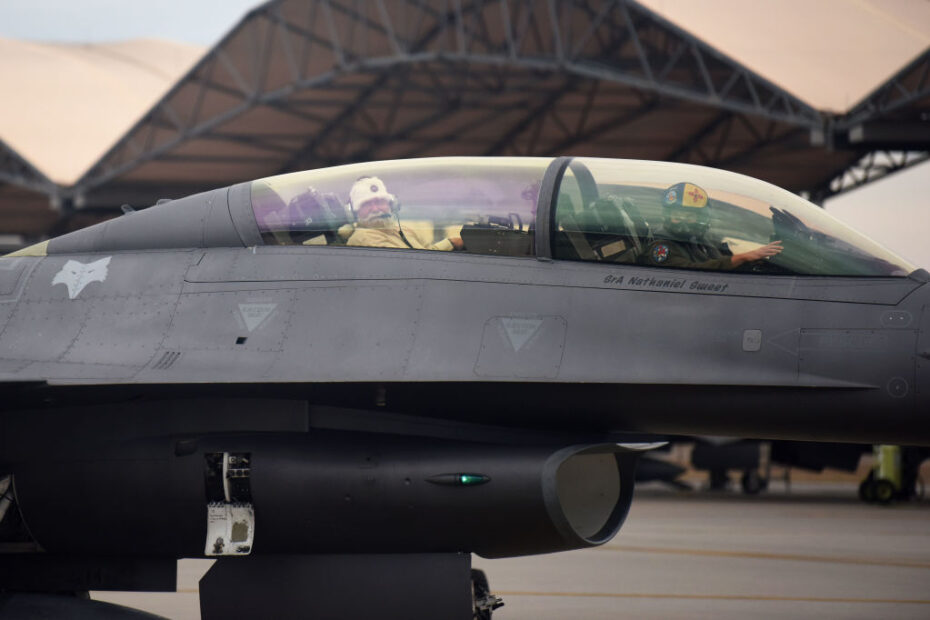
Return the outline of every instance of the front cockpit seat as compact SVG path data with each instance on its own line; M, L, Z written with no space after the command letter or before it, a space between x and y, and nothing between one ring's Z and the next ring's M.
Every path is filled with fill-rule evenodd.
M652 240L650 227L633 202L629 199L611 195L594 199L584 210L572 215L565 214L560 220L560 226L578 259L629 264L635 263L642 254L644 249Z

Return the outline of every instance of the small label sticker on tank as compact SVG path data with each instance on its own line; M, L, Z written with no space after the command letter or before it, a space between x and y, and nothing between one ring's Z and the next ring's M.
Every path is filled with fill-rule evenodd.
M254 511L251 504L235 504L219 502L208 503L208 525L205 549L205 555L209 557L226 556L238 556L250 554L254 536Z

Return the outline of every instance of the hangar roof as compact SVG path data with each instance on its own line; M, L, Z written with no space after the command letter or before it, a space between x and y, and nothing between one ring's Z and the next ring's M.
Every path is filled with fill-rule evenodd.
M178 79L200 53L194 48L150 41L101 46L44 46L20 43L37 70L3 69L8 55L0 53L0 77L29 85L52 70L67 86L59 92L44 78L38 104L49 110L43 123L15 125L29 107L28 88L16 94L17 112L0 107L0 131L0 179L50 195L62 208L57 226L68 230L87 222L92 207L112 208L125 201L140 204L280 172L356 161L438 155L584 155L684 161L740 171L796 191L830 194L840 177L877 148L899 145L869 124L886 116L902 126L920 121L930 99L930 5L890 0L828 0L814 4L791 0L776 6L721 0L694 3L672 0L578 0L520 3L495 0L468 4L431 0L361 3L344 0L273 0L258 7ZM10 185L0 187L0 228L18 232L3 216ZM885 171L915 162L910 156L894 164L873 167ZM925 158L929 139L920 138L917 159Z
M59 44L30 42L0 38L0 83L7 85L0 100L0 139L54 182L64 186L71 185L159 99L204 52L203 48L175 42L147 39L101 44Z
M930 47L930 3L901 0L782 0L776 2L748 2L742 0L638 0L642 4L756 72L820 110L844 114L905 65Z

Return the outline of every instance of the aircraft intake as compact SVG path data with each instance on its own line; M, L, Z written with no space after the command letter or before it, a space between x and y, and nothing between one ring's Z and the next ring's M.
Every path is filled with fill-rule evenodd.
M307 434L277 434L148 439L19 465L14 475L17 503L30 533L45 550L53 553L192 557L253 554L474 552L486 557L504 557L577 549L601 544L612 538L622 525L632 498L635 458L613 444L560 447L498 445L321 430Z

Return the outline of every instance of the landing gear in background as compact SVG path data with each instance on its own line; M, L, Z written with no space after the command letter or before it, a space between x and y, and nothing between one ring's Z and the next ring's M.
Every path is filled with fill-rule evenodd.
M484 571L477 569L471 569L471 577L473 601L473 616L474 620L491 620L493 611L503 606L505 602L499 597L494 595L490 592L488 580Z
M919 469L923 456L919 449L909 448L902 448L898 446L882 445L874 447L875 465L860 485L858 491L859 497L863 502L889 505L896 501L906 501L923 496L923 483L919 476Z
M741 487L744 494L751 495L757 494L767 489L769 481L767 477L762 476L757 469L750 469L743 472L741 479Z
M873 472L871 470L866 478L866 479L861 482L858 488L858 496L861 501L867 503L875 503L875 484Z
M718 491L726 490L729 485L729 480L726 469L714 469L709 471L709 490Z
M741 472L740 487L746 495L753 495L763 492L768 488L771 475L771 443L764 441L741 441L718 444L697 442L691 454L692 465L696 469L708 471L709 491L726 491L730 486L729 471L736 470Z
M886 505L892 504L895 500L901 497L901 493L891 480L882 478L875 478L874 471L869 473L868 477L859 485L858 493L860 500L866 503L876 503Z

